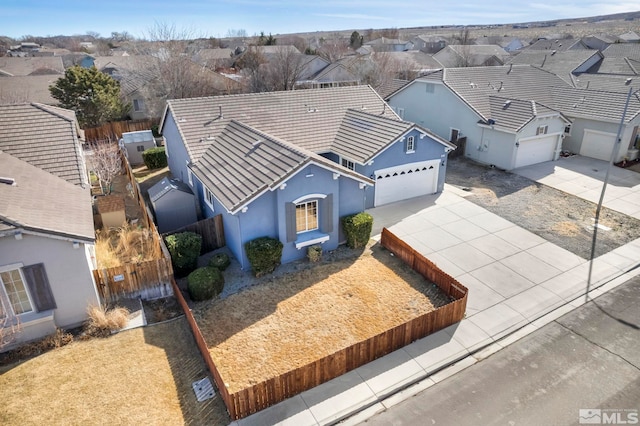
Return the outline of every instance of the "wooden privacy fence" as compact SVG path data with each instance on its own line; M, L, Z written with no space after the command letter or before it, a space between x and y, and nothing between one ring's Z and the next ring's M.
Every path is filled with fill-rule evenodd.
M135 131L150 130L152 126L158 124L158 120L149 119L145 120L136 120L112 122L107 123L99 127L84 129L85 139L88 142L92 142L98 140L110 139L111 140L118 140L122 137L122 133Z
M123 165L129 181L133 195L140 207L142 216L140 225L147 227L149 231L148 236L163 255L159 258L136 263L128 263L117 267L98 269L93 271L95 281L102 299L107 303L112 303L121 298L141 297L147 299L170 296L173 292L171 281L173 277L173 272L170 255L160 236L154 223L150 212L144 201L139 185L136 181L130 166L123 154L119 151L122 159Z
M210 355L208 347L192 315L177 288L174 289L187 316L200 350L211 373L232 419L236 420L247 416L346 373L354 369L459 321L463 319L466 308L468 289L462 285L385 228L382 233L381 244L428 280L439 286L441 290L455 300L450 303L377 335L301 367L234 393L230 395Z
M199 221L162 235L163 239L167 236L183 232L193 232L199 234L202 238L202 253L207 253L221 247L224 247L226 243L225 240L222 215L218 214L216 216Z
M140 297L147 299L170 296L173 290L171 286L172 271L171 262L166 257L137 263L131 263L116 267L94 270L93 275L101 297L107 303L115 302L121 298L129 298Z

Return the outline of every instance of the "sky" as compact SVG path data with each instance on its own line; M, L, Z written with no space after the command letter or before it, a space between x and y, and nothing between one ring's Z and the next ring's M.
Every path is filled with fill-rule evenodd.
M501 24L585 17L640 10L640 5L637 1L591 0L570 1L546 0L528 1L508 0L485 0L481 2L470 0L421 1L395 0L346 0L340 1L270 0L108 0L104 1L84 0L0 0L0 35L16 38L26 35L40 36L85 34L90 31L107 38L113 32L127 32L136 37L145 37L156 24L171 25L183 32L188 32L198 37L226 37L230 30L244 30L249 35L264 33L281 34L305 32L360 29L400 28L445 25Z

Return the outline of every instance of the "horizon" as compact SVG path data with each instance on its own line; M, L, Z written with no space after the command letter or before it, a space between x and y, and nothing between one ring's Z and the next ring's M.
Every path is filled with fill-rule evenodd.
M477 4L454 0L446 5L415 4L406 2L392 4L379 0L344 2L332 0L324 2L321 14L313 3L303 4L289 0L261 2L257 0L222 0L211 2L196 0L185 2L139 0L135 3L118 0L103 4L93 4L89 7L77 0L64 0L58 3L39 0L5 0L0 7L0 14L3 18L1 35L17 39L27 36L41 37L61 35L85 35L90 32L99 33L101 37L109 37L112 32L126 32L137 38L146 38L155 25L168 25L180 33L187 32L195 38L213 37L222 38L243 29L248 37L262 33L277 35L301 33L416 27L498 25L583 18L639 11L637 3L610 0L601 1L587 0L580 3L560 4L545 0L521 5L510 1L498 0Z

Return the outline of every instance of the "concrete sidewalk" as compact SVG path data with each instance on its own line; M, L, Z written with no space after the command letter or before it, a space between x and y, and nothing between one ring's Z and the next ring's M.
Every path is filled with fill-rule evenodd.
M543 315L549 321L584 303L588 266L587 261L466 200L467 193L447 185L443 193L409 200L369 210L374 217L374 236L385 226L470 289L466 318L460 322L335 379L232 424L241 425L289 424L294 425L319 425L330 424L358 413L346 422L357 422L463 369L543 325ZM640 273L640 268L632 269L638 266L639 239L594 260L592 278L593 297L623 282L631 275Z

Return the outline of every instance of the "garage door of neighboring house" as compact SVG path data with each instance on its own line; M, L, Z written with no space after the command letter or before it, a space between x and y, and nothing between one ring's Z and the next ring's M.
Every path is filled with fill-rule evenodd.
M428 161L418 162L382 169L375 171L375 206L378 206L406 199L437 192L437 187L440 164L440 160L430 160Z
M555 157L555 153L559 135L546 135L543 137L533 138L519 141L519 146L516 151L516 156L514 168L517 168L539 163L548 161L552 161Z
M610 160L612 151L616 138L615 134L585 129L583 139L580 150L580 155L587 157L608 161Z

